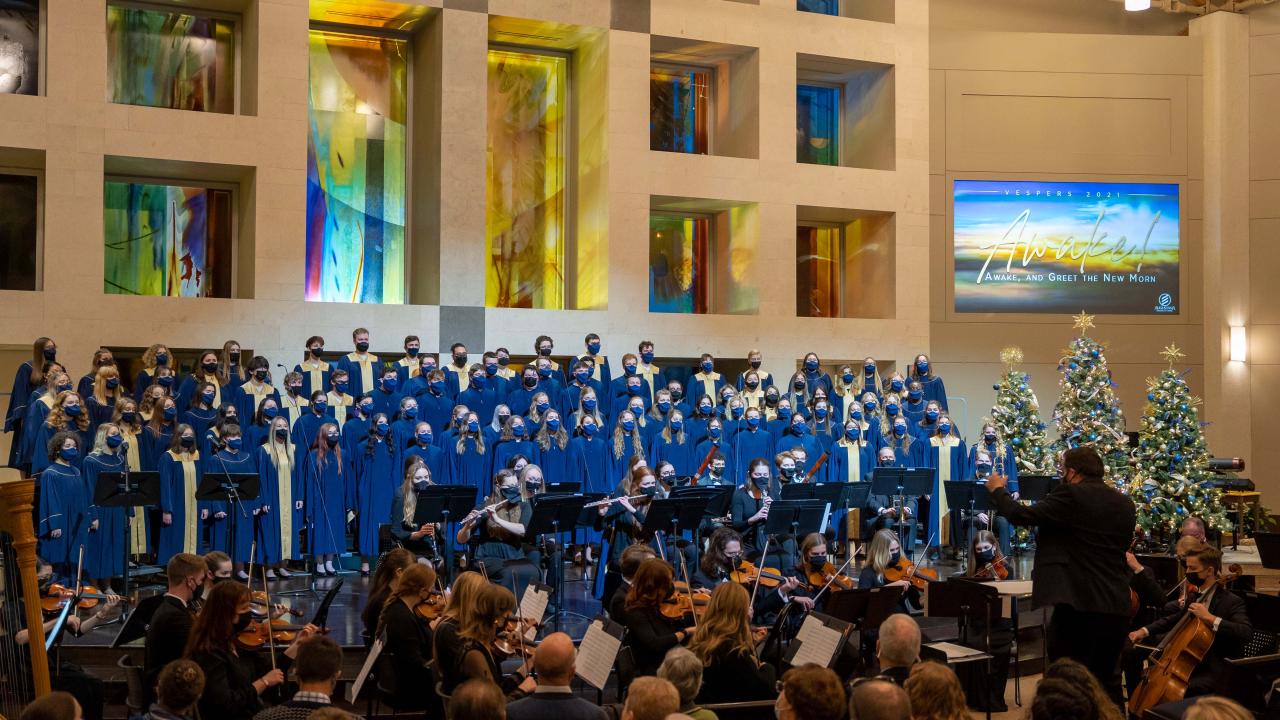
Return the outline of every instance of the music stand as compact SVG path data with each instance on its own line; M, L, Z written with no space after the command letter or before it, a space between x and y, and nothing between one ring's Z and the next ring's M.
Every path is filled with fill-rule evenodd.
M544 494L551 495L571 495L578 494L581 490L582 486L581 482L566 482L547 483L544 488Z
M704 520L708 518L714 519L727 517L730 513L732 498L736 488L732 486L694 486L673 488L669 494L667 499L698 504L701 509L701 516L696 518L682 513L678 519L680 532L690 529L692 542L698 547L702 546L701 540Z
M144 638L155 612L164 601L164 595L158 594L141 599L122 625L110 646L114 650L122 645Z
M259 497L260 489L260 476L255 473L208 472L203 474L195 496L196 501L228 502L230 507L238 508L243 516L249 517L243 506L243 501L251 501ZM236 531L237 523L229 510L228 514L228 539L229 547L233 552L236 547ZM188 518L187 522L192 522L194 518Z
M311 623L322 630L326 629L329 610L336 597L338 592L345 582L345 578L338 578L334 585L329 588L324 597Z
M969 481L947 481L943 484L948 506L951 510L960 512L962 521L966 515L971 520L981 513L989 513L992 509L989 492L986 487L985 483Z
M928 468L912 468L880 467L872 471L871 494L898 497L900 507L905 508L905 500L909 497L919 497L933 492L933 470ZM900 511L896 524L900 546L906 546L904 535L906 523Z
M765 535L774 537L789 534L793 537L799 537L803 534L822 532L829 504L822 500L779 500L771 504L764 529Z
M123 508L127 516L129 508L149 506L158 506L160 502L160 486L159 473L155 471L146 471L128 472L126 463L124 472L104 472L99 474L94 491L94 504L101 507ZM129 597L130 522L126 522L123 527L124 537L123 547L124 555L122 596ZM127 608L121 615L129 615ZM136 520L142 520L140 513Z
M445 529L445 547L443 559L447 584L452 582L453 546L453 535L449 530L449 525L456 519L463 518L472 511L476 502L476 488L468 485L432 485L418 492L414 518L416 528L428 523L439 524Z
M845 489L848 484L844 483L793 483L782 486L780 500L819 500L830 504L832 509L847 507L844 501L846 494Z
M878 588L839 590L829 593L823 611L831 616L853 624L861 631L877 629L886 619L896 611L904 589L897 586L886 586Z
M582 495L558 495L550 496L544 493L534 497L532 503L532 516L526 528L526 537L549 534L554 535L561 548L567 547L561 534L566 531L573 535L580 516L584 511L583 505L588 501ZM562 614L570 614L587 620L583 615L572 613L565 609L563 586L563 568L552 568L553 592L557 600L557 610L552 619L557 631L560 631L560 618Z
M1061 482L1057 477L1038 475L1019 475L1018 482L1020 499L1035 502L1041 500Z

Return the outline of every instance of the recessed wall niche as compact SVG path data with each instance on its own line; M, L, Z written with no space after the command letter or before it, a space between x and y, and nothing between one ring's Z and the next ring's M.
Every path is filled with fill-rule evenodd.
M893 170L895 165L895 101L893 66L856 60L801 54L797 57L797 162L872 169Z
M39 94L40 67L42 55L40 46L41 30L41 3L37 0L9 0L0 4L0 94L13 94L34 95Z
M649 222L649 311L655 313L756 315L759 310L759 296L755 275L759 226L757 204L712 199L651 196Z
M797 11L824 15L837 16L889 23L894 22L894 5L893 0L795 0Z
M751 47L653 35L650 39L650 148L658 150L754 159L759 157L759 50Z
M895 216L891 213L807 206L798 206L796 236L796 315L802 317L892 318L896 316L894 304L896 283Z
M235 15L202 10L142 6L129 3L109 3L106 8L107 40L107 101L113 103L226 114L235 113L237 104L237 54L239 50L239 19Z

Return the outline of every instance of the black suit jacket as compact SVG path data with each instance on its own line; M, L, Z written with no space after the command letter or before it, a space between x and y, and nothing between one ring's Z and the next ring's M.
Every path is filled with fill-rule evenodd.
M990 494L999 513L1015 525L1039 526L1033 578L1033 600L1038 607L1065 603L1078 611L1127 616L1129 612L1129 586L1131 574L1124 556L1132 542L1136 512L1131 500L1105 481L1087 481L1073 484L1061 484L1033 506L1025 506L1013 500L1007 489L1001 487Z
M543 720L547 718L555 718L559 720L604 720L608 717L604 709L582 698L577 697L571 693L537 693L511 703L506 708L508 720Z
M193 615L178 598L166 595L154 613L147 628L144 647L145 658L143 672L145 689L149 700L152 699L158 676L165 665L182 657L193 625Z
M1240 657L1252 634L1252 628L1245 601L1227 589L1223 588L1216 591L1208 605L1210 613L1222 619L1209 652L1193 673L1193 677L1208 675L1215 679L1215 686L1226 689L1226 675L1232 670L1225 660ZM1146 627L1154 640L1173 629L1184 614L1183 606L1175 600L1165 604L1158 619Z

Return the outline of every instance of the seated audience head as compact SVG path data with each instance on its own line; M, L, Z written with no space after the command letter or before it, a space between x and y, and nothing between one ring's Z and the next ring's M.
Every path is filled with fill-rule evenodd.
M904 685L911 703L913 720L967 720L968 714L965 693L955 672L947 666L936 662L925 662L914 665Z
M296 656L293 664L300 690L319 691L331 696L341 674L343 658L341 647L331 637L324 635L312 635L298 644Z
M20 720L81 720L82 714L80 705L70 693L60 691L56 691L35 700L26 707L20 716Z
M903 688L888 680L871 679L854 683L849 693L849 720L912 720L912 710L908 694Z
M307 720L359 720L358 716L352 714L340 708L332 706L326 706L314 710L307 716Z
M190 717L203 692L205 684L205 676L200 666L191 660L180 659L169 663L161 671L157 680L156 693L156 700L162 708L172 714Z
M1182 720L1253 720L1254 715L1244 707L1235 701L1225 697L1217 696L1208 696L1200 698L1187 708Z
M533 665L541 684L553 686L569 686L574 678L576 653L572 639L567 633L557 632L546 636L538 645L535 651Z
M680 696L675 687L668 681L657 677L648 676L636 678L629 687L627 697L621 716L622 720L664 720L670 715L680 711Z
M1099 720L1099 707L1095 699L1091 695L1081 692L1075 684L1064 679L1045 677L1038 685L1031 705L1030 720Z
M1107 692L1091 672L1082 664L1069 658L1060 658L1049 665L1044 672L1044 679L1063 680L1073 685L1078 693L1088 695L1092 700L1099 717L1105 720L1120 720L1124 717L1117 706L1111 701Z
M921 635L919 627L915 620L909 615L898 613L892 615L881 624L877 644L877 654L882 670L892 667L907 667L916 663L919 658Z
M498 685L491 681L476 679L470 679L460 684L451 695L449 702L449 715L452 720L502 720L506 718L506 698Z
M779 720L842 720L845 709L845 695L839 677L830 669L810 663L789 670L783 675L781 692L777 700L776 711Z
M680 698L680 709L687 710L694 706L697 695L701 689L704 666L694 653L687 648L676 646L667 652L657 671L657 677L669 681L676 689Z

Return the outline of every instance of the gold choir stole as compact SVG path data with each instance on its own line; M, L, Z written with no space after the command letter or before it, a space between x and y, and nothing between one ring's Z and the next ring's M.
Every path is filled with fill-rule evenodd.
M351 395L334 391L327 392L327 399L329 407L333 410L336 424L341 428L347 417L347 408L351 407L354 403L354 399ZM314 441L314 438L306 438L308 444Z
M5 681L0 683L0 716L16 718L33 699L51 693L49 666L45 650L40 592L36 574L36 539L32 522L34 493L34 480L21 477L16 469L0 468L0 582L4 583L0 591L0 675ZM29 629L28 653L20 653L13 637L22 629Z
M346 356L349 361L357 365L359 369L361 380L361 386L365 392L370 392L375 388L375 384L373 368L378 362L377 356L372 354L366 353L362 356L356 352L352 352Z
M305 360L299 364L300 371L308 377L308 386L312 391L319 390L328 390L324 386L324 376L330 369L330 365L326 362L321 360L317 362L309 360Z
M129 519L129 555L143 555L147 553L147 533L145 513L136 511L134 516ZM141 472L140 453L138 438L140 433L134 433L127 424L122 423L118 426L126 444L125 458L130 472Z
M289 424L291 428L297 421L310 404L309 400L301 396L293 397L286 392L280 396L280 405L286 409L288 416Z
M402 358L396 362L396 366L405 368L408 372L407 378L410 379L420 376L420 363L416 358L412 360L406 358Z
M929 438L931 447L936 448L938 453L938 478L937 491L934 495L939 508L938 546L945 546L951 544L949 511L944 484L949 481L965 479L955 477L951 465L951 448L959 445L960 441L957 437L950 435L943 437L935 435Z

